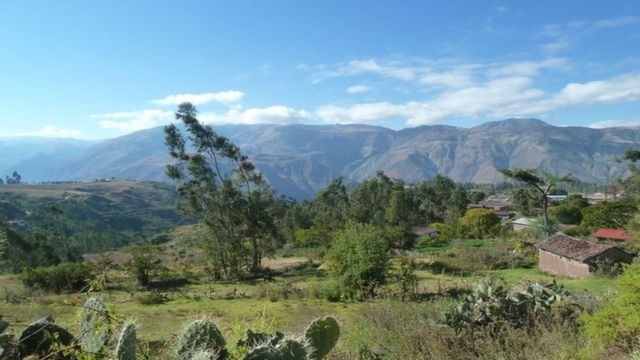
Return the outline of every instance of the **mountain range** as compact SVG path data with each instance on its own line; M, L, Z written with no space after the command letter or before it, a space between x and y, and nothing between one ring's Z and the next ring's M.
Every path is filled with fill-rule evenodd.
M611 128L557 127L536 119L508 119L483 124L472 128L436 125L397 130L365 125L228 125L214 127L218 133L228 137L246 153L279 193L296 198L310 198L338 175L355 182L369 179L382 170L389 176L411 182L427 180L439 173L459 182L494 183L503 181L504 177L496 170L502 168L536 168L557 174L571 173L575 178L592 183L608 183L624 175L628 166L615 160L627 149L640 146L640 128ZM158 127L103 141L85 141L72 139L0 138L0 149L3 155L0 161L0 175L18 171L25 182L82 181L110 178L167 182L164 166L171 162L164 141L163 127Z

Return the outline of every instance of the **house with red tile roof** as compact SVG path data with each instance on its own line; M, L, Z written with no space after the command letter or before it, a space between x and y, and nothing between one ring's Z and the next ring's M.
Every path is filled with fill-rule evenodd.
M626 231L622 229L617 229L601 228L591 235L601 241L626 241L630 239L630 234Z

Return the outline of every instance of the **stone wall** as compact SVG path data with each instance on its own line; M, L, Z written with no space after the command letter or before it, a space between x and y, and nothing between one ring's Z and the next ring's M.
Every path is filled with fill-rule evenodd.
M539 269L558 275L573 278L585 278L591 276L588 264L557 255L543 250L539 250Z

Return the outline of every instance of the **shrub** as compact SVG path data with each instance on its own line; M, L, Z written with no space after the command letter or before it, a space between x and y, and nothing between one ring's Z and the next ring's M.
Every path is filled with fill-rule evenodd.
M507 243L498 243L489 247L473 248L465 247L452 249L441 254L434 262L427 266L432 272L439 273L443 271L450 271L457 272L461 271L468 272L514 268L530 268L536 264L536 253L535 249L524 248L521 246L513 246Z
M377 286L384 284L386 280L390 257L388 243L383 237L381 231L377 228L369 225L356 223L348 223L343 231L338 233L336 240L328 254L328 266L331 274L346 290L345 296L351 298L359 296L366 297L374 297Z
M41 289L48 292L60 293L64 291L69 292L77 292L87 288L88 284L96 277L93 266L87 263L62 263L57 265L48 267L26 268L19 277L22 282L30 288Z
M480 208L474 208L468 210L460 220L460 223L468 236L475 238L483 238L496 235L499 229L500 219L492 210Z
M640 262L625 266L624 273L615 280L620 289L618 293L614 295L610 302L592 314L583 316L581 320L584 325L586 335L592 342L592 346L603 350L603 355L613 352L629 353L640 345L640 313L637 309L640 305Z

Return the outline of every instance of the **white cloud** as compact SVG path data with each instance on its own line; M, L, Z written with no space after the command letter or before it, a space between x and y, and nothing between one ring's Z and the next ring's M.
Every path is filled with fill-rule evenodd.
M367 92L371 91L371 89L369 86L363 85L355 85L347 88L347 92L350 94L366 93Z
M99 122L99 126L106 129L116 129L125 132L131 132L150 128L161 125L168 124L174 117L174 112L155 109L146 109L146 110L127 112L119 112L96 115L91 115L92 118L105 119Z
M588 125L588 127L598 129L613 127L640 127L640 119L635 120L606 120L592 123Z
M212 112L199 114L199 118L202 122L210 124L289 124L302 122L310 119L310 114L304 110L297 110L284 106L277 105L263 108L250 108L245 110L233 109L221 114Z
M420 82L426 85L449 87L450 88L461 88L473 85L474 83L473 76L469 71L461 70L453 70L455 71L435 72L426 74L420 78Z
M537 102L527 103L517 109L523 114L537 114L549 111L568 107L601 104L610 104L623 102L636 101L640 100L640 73L631 73L602 80L592 81L584 83L572 83L568 84L558 92L548 97Z
M617 27L627 26L628 25L632 25L638 22L638 18L633 16L625 16L623 17L613 18L600 20L593 24L593 27L597 29Z
M354 60L344 63L329 65L321 65L314 68L313 82L317 83L325 79L339 77L351 76L369 73L404 81L410 81L415 80L420 69L405 62L399 61L383 61L375 59L369 59L365 60ZM306 71L309 67L297 67Z
M16 136L27 136L50 137L63 138L76 137L80 135L81 131L73 129L64 129L54 125L47 125L42 128L36 131L24 132L16 134Z
M605 80L593 81L585 83L571 83L565 86L551 101L564 106L578 104L609 103L624 101L635 101L640 100L640 73L619 76Z
M377 103L367 103L359 104L349 107L344 107L329 105L319 107L315 112L318 117L326 122L342 124L359 123L372 123L400 117L405 118L411 116L408 105L400 105L387 102L379 102Z
M506 76L533 76L539 73L540 70L545 69L562 69L566 67L568 63L566 59L558 58L551 58L539 61L529 61L513 62L500 65L494 67L489 70L489 75L493 77Z
M579 21L573 21L562 24L549 24L544 26L538 35L546 41L541 46L543 51L554 54L561 50L567 49L573 44L577 42L584 41L584 38L595 32L604 31L608 29L634 25L640 22L640 18L633 16L624 16L622 17L603 19L591 22Z
M225 91L214 93L192 94L187 93L185 94L178 94L170 95L160 99L151 100L151 103L164 106L176 106L185 102L190 102L195 106L213 102L217 102L227 104L232 103L236 103L242 100L244 96L244 92L233 90L229 91Z
M451 91L445 92L433 99L424 101L412 101L401 104L386 102L356 104L348 107L344 107L332 105L322 106L316 110L316 115L325 122L334 123L372 123L395 119L404 119L407 125L414 126L429 124L454 116L474 117L486 114L496 116L501 113L501 109L518 104L523 104L540 98L545 94L541 90L533 88L531 79L524 77L506 77L489 81L484 84Z

